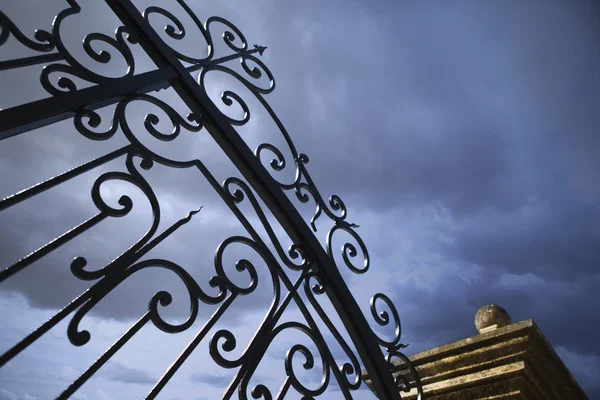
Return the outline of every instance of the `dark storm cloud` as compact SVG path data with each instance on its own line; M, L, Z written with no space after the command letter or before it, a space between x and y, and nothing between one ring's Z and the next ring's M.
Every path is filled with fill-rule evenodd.
M598 142L595 132L598 117L591 106L599 85L593 74L598 61L593 20L586 15L586 8L555 4L541 12L535 5L505 6L493 11L482 3L473 2L457 10L445 4L434 8L424 5L379 8L353 3L343 20L333 18L340 8L332 4L317 15L307 14L311 7L297 8L304 24L295 30L287 23L275 26L280 32L309 36L312 30L316 31L306 49L307 57L297 57L288 66L303 77L280 89L278 95L297 99L311 110L315 108L326 110L324 118L312 123L302 110L282 107L285 121L299 143L319 142L327 149L326 156L318 156L319 148L311 149L312 167L325 191L339 192L354 201L374 195L378 202L361 201L361 207L386 206L442 201L458 214L486 207L517 209L563 166L556 164L573 152L591 155ZM582 175L599 183L588 171L569 171L570 180ZM572 82L579 88L582 77L588 77L585 88L574 93ZM287 72L287 66L278 68L277 77ZM272 47L286 47L277 40ZM578 40L579 46L572 46L570 40ZM347 36L330 36L337 31ZM582 143L596 144L590 148Z
M387 242L372 247L373 261L390 261L382 267L391 280L401 278L397 260L388 258L401 245L386 239L406 229L402 215L419 214L424 207L439 207L450 222L439 223L434 212L427 228L449 238L443 241L415 233L411 247L421 250L420 259L431 253L453 266L437 277L425 262L412 261L423 273L392 288L403 319L403 329L413 352L473 335L473 313L483 304L495 302L505 307L515 320L533 317L554 346L563 347L590 360L600 352L592 333L600 328L596 305L600 259L600 160L600 115L597 111L600 69L598 11L591 2L460 2L369 2L349 1L277 3L266 1L212 4L189 3L203 20L214 14L226 16L241 28L250 42L269 46L264 58L277 80L277 90L267 97L301 150L310 156L309 170L325 197L335 192L356 212L348 218L361 225L360 217L377 216L383 226L360 232L368 243ZM158 253L192 270L199 282L205 282L213 270L211 258L219 241L230 235L230 223L208 185L192 184L195 174L155 167L152 184L164 200L164 228L201 204L206 207ZM30 267L21 277L3 284L4 289L24 293L34 308L59 308L87 286L71 277L67 263L76 255L90 256L90 266L103 265L138 237L146 216L135 214L85 237L94 246L80 242ZM37 135L34 141L9 140L2 143L0 193L6 195L120 146L117 136L109 142L89 143L66 126L23 135ZM3 260L9 264L95 212L87 193L91 179L85 180L85 195L73 196L57 193L0 214ZM177 294L181 284L157 273L133 281L97 307L100 315L120 319L137 318L154 291L167 287ZM159 149L186 159L202 157L221 181L233 171L199 133L182 133L180 144ZM280 137L266 115L252 105L251 112L258 125L241 133L251 146ZM30 80L11 78L0 80L2 88L31 87L10 100L19 103L40 88L35 75ZM187 310L186 296L175 298L174 310ZM205 46L188 46L193 54L205 52ZM268 296L245 305L261 306ZM587 382L590 396L600 389Z
M577 204L570 200L527 205L520 213L483 215L472 219L457 236L457 242L451 247L455 255L469 262L500 269L518 274L526 271L540 276L571 281L582 275L598 273L600 262L600 208L584 203Z

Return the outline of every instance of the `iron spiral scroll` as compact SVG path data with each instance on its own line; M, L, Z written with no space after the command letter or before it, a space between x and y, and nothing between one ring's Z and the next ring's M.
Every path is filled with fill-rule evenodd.
M155 398L197 347L204 343L216 365L235 371L233 379L224 390L223 398L281 399L292 390L307 399L320 398L335 380L344 398L352 398L353 392L363 387L362 368L366 368L378 398L400 399L400 392L422 391L419 377L402 350L400 316L389 297L377 292L368 304L373 324L392 330L392 339L386 339L372 329L341 278L341 269L362 275L370 269L369 253L354 223L348 222L347 207L339 196L322 197L308 170L309 156L297 151L293 141L265 97L275 89L274 75L260 58L266 47L250 45L241 31L224 17L209 17L203 24L183 0L176 3L191 24L185 24L175 13L155 5L140 11L128 0L104 0L122 23L112 36L102 33L87 33L81 42L86 61L76 57L64 40L63 23L83 11L76 0L66 0L67 7L54 17L51 30L37 30L31 37L0 9L0 50L12 38L37 55L0 61L0 72L27 67L40 66L39 83L49 97L0 111L0 140L71 118L76 132L92 142L105 142L122 133L127 144L1 200L1 212L73 179L119 160L124 168L99 174L89 191L97 213L0 272L0 285L53 251L106 220L127 217L137 205L127 193L122 194L115 205L103 197L102 186L118 181L141 192L153 212L146 231L122 253L105 265L92 265L83 253L67 266L75 278L89 283L89 288L0 356L0 368L7 368L11 361L62 321L68 321L67 337L74 346L86 346L96 334L80 327L82 321L103 299L140 271L158 269L174 275L182 282L190 310L183 322L173 323L163 317L162 310L172 304L173 294L160 290L148 299L148 308L114 344L58 396L66 399L75 393L145 326L151 324L169 335L188 331L201 317L198 310L202 303L216 307L192 340L149 391L146 398ZM200 207L166 228L161 228L161 204L152 185L143 173L157 167L198 171L242 224L246 234L227 237L216 249L210 270L212 277L206 282L197 282L186 266L166 259L145 257L199 213ZM148 146L148 139L168 143L183 135L204 131L214 138L244 177L232 176L220 183L202 159L175 160ZM213 330L233 303L257 291L259 279L268 281L274 287L270 305L252 339L244 344L228 329ZM287 375L277 391L253 378L271 342L291 331L302 334L312 346L296 343L287 350L281 367ZM287 147L283 148L264 141L251 151L233 127L244 127L251 119L251 103L260 103L277 127ZM223 72L245 87L252 101L231 90L225 90L219 99L211 99L206 90L207 75ZM207 43L208 52L203 58L187 54L174 44L184 39L194 29ZM185 116L155 95L156 91L172 87L191 110ZM238 247L251 252L267 266L268 274L261 275L253 262L240 257L230 269L226 255ZM287 196L315 206L313 216L305 223ZM157 66L148 72L138 72L134 53L142 49ZM303 369L319 371L321 379L316 383L304 383L293 360L301 359ZM277 219L293 243L287 250L267 215L270 211ZM317 221L324 216L334 225L326 232L324 247L317 240ZM304 321L284 321L281 316L292 302L300 310ZM117 58L125 68L105 74L89 65L105 66ZM397 362L405 364L412 374L393 378L390 367ZM323 300L332 304L344 326L335 325L323 306ZM134 124L130 111L133 106L146 109L142 124ZM217 31L230 54L217 58L215 54ZM341 263L333 246L334 238L343 235L348 238L341 248ZM325 337L331 337L342 350L341 356L333 353ZM242 117L232 116L223 109L242 109ZM100 111L106 107L114 108L110 116ZM291 180L279 178L289 169ZM233 350L243 348L241 355L232 356ZM243 207L252 209L252 215L242 212ZM344 339L342 327L352 341ZM165 120L172 128L164 131Z

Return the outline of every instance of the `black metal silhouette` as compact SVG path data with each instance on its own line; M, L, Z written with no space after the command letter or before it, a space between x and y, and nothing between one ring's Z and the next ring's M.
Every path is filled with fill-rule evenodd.
M71 316L67 333L72 345L83 346L90 340L91 333L79 328L80 321L98 302L132 275L143 269L158 268L172 272L182 281L189 295L190 313L184 322L174 325L161 318L160 309L171 302L171 295L161 290L150 299L148 311L92 365L61 394L60 398L68 398L145 325L151 323L168 334L187 330L196 320L200 303L218 305L217 310L151 390L147 397L154 398L235 300L253 292L257 288L258 274L250 260L237 261L236 270L249 276L247 286L241 286L229 277L223 266L223 255L232 244L243 245L256 252L268 267L274 290L272 303L265 319L241 356L235 360L226 357L237 345L234 334L226 330L218 330L209 341L210 356L223 368L238 368L235 376L222 397L231 398L237 390L240 398L283 398L291 388L307 398L317 397L326 390L331 379L335 379L346 399L361 386L361 359L369 374L374 392L382 399L400 399L400 390L422 389L417 374L401 351L399 315L388 297L376 293L371 302L372 317L378 325L395 327L394 338L386 342L372 331L337 269L344 267L360 275L369 269L369 254L353 223L348 223L346 206L338 196L322 197L307 169L308 157L297 151L288 133L264 97L275 89L274 77L260 58L267 47L255 45L250 49L242 31L221 17L211 17L202 24L183 0L177 0L207 42L209 51L203 59L183 54L162 40L148 20L155 13L169 21L164 30L171 41L186 37L186 28L176 16L161 7L150 7L141 12L128 0L104 0L123 23L112 37L99 33L88 33L83 40L83 49L91 61L107 65L115 55L125 60L126 67L117 78L92 71L70 54L62 39L61 23L82 11L75 0L67 0L68 6L55 17L51 32L39 30L30 39L0 10L0 47L11 37L40 55L0 61L0 71L44 64L39 81L50 97L0 111L0 140L71 117L79 134L93 141L109 140L120 129L128 140L127 145L6 198L0 201L1 211L114 160L124 159L127 172L108 172L99 176L90 190L98 213L0 272L0 283L107 218L119 218L129 214L134 204L126 194L119 199L119 209L108 205L101 196L100 187L106 182L116 180L127 182L139 188L149 201L153 214L152 224L146 233L113 261L99 269L89 269L85 257L78 257L71 264L71 272L79 279L94 282L90 288L0 357L0 368L67 317ZM198 209L162 232L158 232L161 210L153 189L138 170L149 170L156 164L177 168L195 168L204 176L246 229L247 236L232 236L223 241L216 251L213 277L208 281L216 294L207 294L181 265L162 259L139 260L192 218ZM159 117L150 110L143 121L146 132L159 141L173 141L183 130L195 132L205 130L214 138L246 180L230 177L220 185L200 159L183 162L165 158L144 145L128 122L127 107L133 103L144 104L167 115L174 129L166 133L158 130ZM250 119L250 108L241 96L227 89L220 98L227 107L235 103L243 109L244 117L237 120L222 113L205 92L204 80L209 71L219 71L229 74L245 86L265 109L281 131L292 157L286 160L281 150L270 143L262 143L252 152L233 127L245 125ZM308 388L296 375L291 360L297 352L303 355L306 369L314 368L315 356L305 345L298 344L289 349L284 362L287 378L276 396L265 385L257 385L248 392L249 381L273 339L288 330L301 331L315 344L322 362L322 379L318 388ZM184 117L151 93L172 86L193 112ZM316 300L324 294L329 298L356 348L356 355ZM295 244L285 252L254 193L261 198ZM244 200L251 204L277 253L273 254L238 206ZM322 320L349 360L340 365L333 357L314 318ZM141 46L158 67L154 70L137 74L131 46ZM348 242L341 248L344 266L335 264L331 240L337 231L343 231L354 239L360 249ZM314 201L316 209L308 227L285 193L290 191L303 203ZM222 40L232 52L226 57L214 58L213 25L225 26ZM315 221L323 215L333 221L325 251L314 235L317 230ZM414 373L410 382L404 375L395 383L388 364L395 358L406 364ZM289 302L295 302L307 322L278 322ZM98 130L103 118L95 111L110 104L116 105L108 130ZM293 167L294 180L281 183L273 173ZM238 73L226 63L238 59L245 75ZM300 295L302 289L317 315L312 315ZM285 268L300 272L296 281L290 281ZM392 311L392 315L376 310L380 302ZM272 159L266 168L260 160L270 154ZM266 76L269 85L263 86L256 83ZM98 43L113 50L95 50ZM89 82L85 88L78 87L76 81ZM362 252L359 266L352 261Z

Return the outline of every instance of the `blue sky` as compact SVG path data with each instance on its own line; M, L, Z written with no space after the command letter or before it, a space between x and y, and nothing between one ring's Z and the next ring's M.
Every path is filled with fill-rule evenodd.
M369 249L371 269L360 277L341 270L361 307L366 311L369 297L383 291L394 300L402 321L402 337L409 354L474 335L473 315L482 304L498 303L517 321L532 317L592 399L600 398L600 343L594 333L600 326L597 308L600 279L600 149L598 95L600 88L600 11L592 1L359 1L349 0L277 2L271 0L214 2L187 1L202 21L215 14L227 18L240 28L250 43L269 46L262 59L276 77L277 89L266 97L294 140L297 148L311 157L307 168L323 195L339 194L348 208L348 221L361 225L357 230ZM147 310L148 301L158 289L174 293L173 303L163 310L166 319L183 322L189 307L181 282L162 271L149 271L123 283L82 320L82 328L90 331L93 339L83 347L73 347L65 336L69 317L0 371L0 399L43 399L58 395ZM148 230L150 206L140 193L124 184L108 184L103 187L102 196L113 205L122 193L130 194L136 206L127 217L107 220L0 285L0 333L2 353L90 286L72 276L68 266L73 257L84 255L93 269L110 261ZM148 256L165 258L184 266L204 288L214 272L212 257L221 240L245 231L198 171L155 166L146 174L160 201L162 217L159 232L201 205L203 210ZM97 212L88 191L100 172L123 170L123 162L119 160L0 213L1 250L5 267ZM4 197L126 144L122 132L107 141L90 141L76 132L69 120L3 141L0 145L0 196ZM203 307L195 324L183 333L168 335L148 324L72 398L143 398L215 309ZM159 399L218 399L233 375L210 361L205 339L164 389ZM222 105L219 96L224 89L238 91L250 106L251 120L237 130L252 149L266 141L289 152L269 115L232 79L216 72L206 80L207 91L224 112L239 118L241 109ZM219 181L239 174L206 132L183 132L175 141L163 144L142 136L142 142L157 153L180 160L201 159ZM239 356L264 315L271 299L272 284L265 278L254 293L231 307L217 327L234 331L239 345L232 356ZM86 32L112 33L119 24L102 2L81 1L82 13L64 20L65 41L70 51L85 59L79 43ZM39 81L40 66L0 74L0 104L2 109L47 96ZM274 342L254 378L276 392L284 379L283 358L290 345L307 338L291 335ZM28 13L25 2L4 1L1 9L29 34L36 28L50 28L52 15L67 5L63 0L48 1L39 13ZM187 37L173 47L199 57L206 55L206 44L173 0L159 3L186 21ZM116 55L108 66L85 65L118 77L126 64ZM169 90L155 94L185 116L186 106ZM0 49L0 61L23 51L12 37ZM152 68L148 59L135 47L136 74ZM323 215L318 222L317 238L323 242L331 225ZM227 260L244 255L265 275L266 267L241 249ZM309 221L314 207L295 201L302 215ZM282 319L303 320L296 307L291 307ZM132 108L132 120L139 121L148 108ZM103 111L100 129L109 128L110 109ZM253 224L260 224L247 204L240 204ZM340 398L334 383L322 398ZM284 245L292 243L279 226L273 224ZM373 398L367 390L359 390L356 399ZM157 16L150 21L157 27L165 22ZM276 178L290 178L289 168ZM163 116L160 128L171 129ZM315 374L303 376L314 385ZM342 352L332 344L336 358ZM239 286L248 283L240 274Z

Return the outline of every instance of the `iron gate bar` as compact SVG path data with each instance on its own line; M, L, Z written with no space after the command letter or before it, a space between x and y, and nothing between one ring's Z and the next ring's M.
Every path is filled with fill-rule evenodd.
M296 209L271 176L226 119L181 63L170 47L166 45L130 0L105 0L125 26L135 27L140 44L158 67L170 66L177 72L179 80L173 87L192 111L203 117L204 126L230 159L259 195L295 243L301 243L306 246L307 256L312 256L317 265L317 271L324 281L327 295L347 330L370 376L375 393L382 399L401 399L388 364L382 356L382 352L372 331L362 313L355 313L360 309L336 267Z
M98 109L116 103L125 96L134 93L148 93L168 86L168 80L176 78L176 73L170 68L166 67L137 75L124 79L120 79L78 90L63 93L58 97L51 97L17 106L0 111L0 140L6 139L10 137L73 117L78 109L84 107L91 110Z
M0 61L0 71L6 70L39 64L46 63L53 61L63 60L64 58L59 52L51 54L14 59L5 61Z

